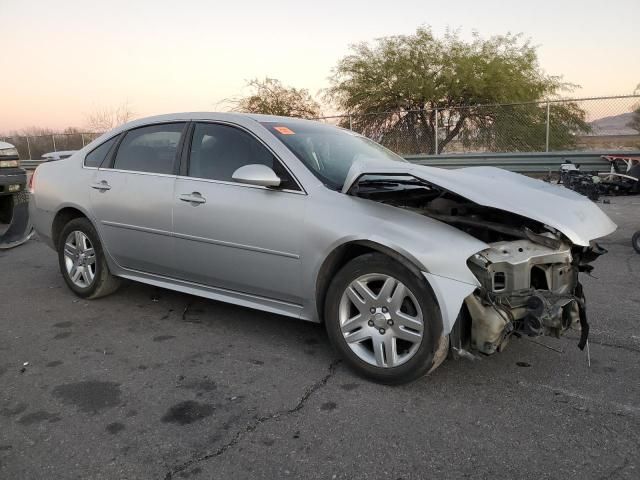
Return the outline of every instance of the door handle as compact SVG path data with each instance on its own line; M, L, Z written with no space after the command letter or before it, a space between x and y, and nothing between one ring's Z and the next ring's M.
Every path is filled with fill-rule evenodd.
M205 198L198 192L193 192L190 194L182 194L179 196L179 200L191 203L194 207L200 204L206 203L206 198Z
M103 180L100 182L91 184L91 188L102 191L106 191L111 189L111 187L108 183L107 181Z

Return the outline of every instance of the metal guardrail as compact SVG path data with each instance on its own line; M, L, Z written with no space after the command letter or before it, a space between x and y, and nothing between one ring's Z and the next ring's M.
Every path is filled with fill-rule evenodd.
M405 156L410 162L422 165L443 168L458 168L476 166L493 166L520 173L538 173L557 172L562 164L569 161L580 166L582 171L606 172L610 171L610 163L601 157L605 155L632 156L640 156L640 151L598 151L582 152L567 151L563 152L543 153L508 153L498 154L494 153L480 154L454 154Z
M35 170L35 168L42 163L46 163L45 162L44 160L21 160L20 163L21 168L25 169L26 170Z
M640 158L640 151L600 151L580 152L569 151L565 152L541 153L514 153L458 154L404 156L410 162L422 165L443 168L458 168L476 166L493 166L520 173L538 173L557 172L561 164L570 161L581 166L584 171L606 172L610 171L610 163L600 157L604 155L635 156ZM34 170L44 160L23 160L20 165L27 170Z

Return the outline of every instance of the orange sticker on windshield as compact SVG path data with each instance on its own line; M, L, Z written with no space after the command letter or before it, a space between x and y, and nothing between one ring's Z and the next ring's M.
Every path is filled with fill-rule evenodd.
M277 126L273 128L278 131L280 133L284 135L292 135L296 133L287 127L281 126Z

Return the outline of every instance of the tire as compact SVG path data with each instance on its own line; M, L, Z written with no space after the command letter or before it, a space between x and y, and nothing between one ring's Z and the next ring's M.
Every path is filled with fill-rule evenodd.
M632 237L632 245L636 252L640 253L640 231L636 231Z
M6 224L10 224L12 219L13 215L14 202L13 195L2 195L0 198L0 223Z
M389 257L378 253L369 253L351 260L338 273L330 284L325 301L325 326L331 343L354 371L365 377L384 384L400 384L409 382L426 374L437 366L445 355L435 355L443 349L442 319L434 294L426 280Z
M59 237L57 246L60 270L67 285L78 297L89 299L93 299L108 295L116 291L120 284L120 279L112 275L109 270L101 243L94 227L87 218L75 218L65 225ZM80 272L79 279L73 280L72 273L76 275ZM82 245L81 249L76 248L78 244ZM93 259L91 255L91 247L93 251Z

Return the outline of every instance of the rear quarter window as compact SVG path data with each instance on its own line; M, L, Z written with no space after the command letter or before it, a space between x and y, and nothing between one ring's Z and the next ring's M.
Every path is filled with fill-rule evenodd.
M100 167L100 166L106 157L118 137L117 136L103 143L87 154L85 158L85 166L88 167Z

